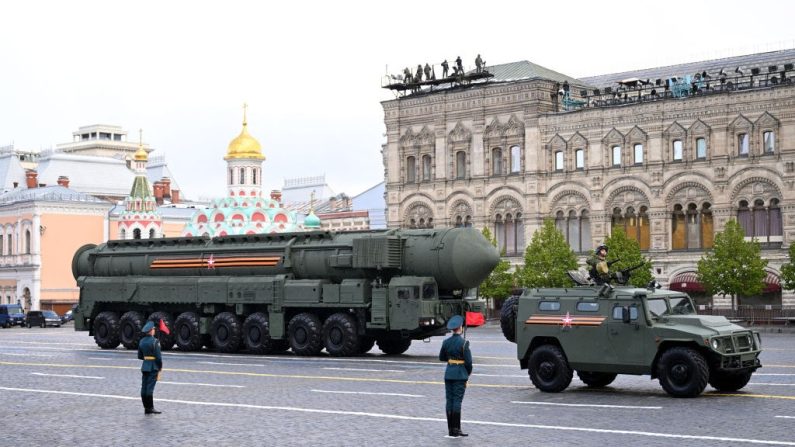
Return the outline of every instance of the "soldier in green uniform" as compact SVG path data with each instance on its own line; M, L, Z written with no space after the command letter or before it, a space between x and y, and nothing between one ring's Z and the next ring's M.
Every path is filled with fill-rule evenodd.
M604 244L600 244L595 250L594 255L588 258L586 262L589 267L589 274L596 284L599 285L610 282L609 264L606 259L608 250L608 247Z
M138 358L143 361L141 369L142 374L141 397L146 414L161 414L161 411L155 410L153 402L153 395L155 386L158 379L159 373L162 369L161 345L155 335L155 325L153 321L148 321L141 330L148 335L140 340L138 350Z
M469 436L461 431L461 408L466 386L469 376L472 372L472 357L469 347L469 342L461 336L464 321L462 316L456 315L448 321L447 328L453 331L452 335L444 341L439 354L439 360L448 363L445 372L446 411L448 427L448 437L456 437Z

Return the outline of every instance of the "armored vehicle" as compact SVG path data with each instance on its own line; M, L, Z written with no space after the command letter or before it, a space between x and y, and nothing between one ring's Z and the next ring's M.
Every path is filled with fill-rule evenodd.
M504 304L501 316L502 331L508 340L516 343L520 367L527 370L534 386L543 392L559 392L568 388L575 370L580 380L590 387L603 387L612 383L618 374L648 375L659 380L663 390L675 397L694 397L699 395L708 383L719 391L737 391L745 386L760 364L761 340L759 334L732 323L724 317L697 315L692 300L686 294L652 287L646 288L607 284L593 285L581 274L575 271L569 275L580 285L570 288L527 289L521 296L509 298ZM623 282L629 277L624 271Z
M112 350L122 343L127 349L136 349L146 320L162 320L171 331L158 334L163 349L198 350L207 345L223 352L245 351L262 354L290 350L299 355L315 355L324 348L333 356L350 356L369 351L376 342L385 354L405 353L413 340L444 334L446 321L453 315L483 311L483 301L464 299L464 289L474 287L487 277L500 259L496 249L474 228L451 229L399 230L335 233L323 231L235 236L125 240L81 247L73 257L72 270L80 289L79 305L74 314L75 330L88 330L100 347Z

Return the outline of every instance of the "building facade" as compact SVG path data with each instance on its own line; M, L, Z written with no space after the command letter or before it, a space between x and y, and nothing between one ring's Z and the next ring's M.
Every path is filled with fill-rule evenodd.
M759 297L748 297L740 302L795 305L794 295L779 288L780 265L789 261L787 250L795 237L795 88L790 79L795 50L742 57L745 71L754 68L757 76L726 78L724 73L738 64L737 58L649 70L575 80L527 62L488 67L496 75L488 82L419 93L383 102L387 137L383 150L386 173L387 219L388 227L488 226L507 255L518 262L534 231L548 218L553 218L575 252L586 255L618 226L635 239L652 262L654 275L663 284L697 293L696 264L731 217L739 220L748 237L762 242L762 256L769 261L766 293ZM685 93L676 93L684 74L698 70L699 78L688 79ZM700 297L719 306L728 302L720 297ZM578 100L570 100L571 89L580 93Z

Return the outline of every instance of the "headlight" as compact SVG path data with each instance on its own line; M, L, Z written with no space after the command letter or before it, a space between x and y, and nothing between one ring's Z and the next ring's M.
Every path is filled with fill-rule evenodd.
M720 345L720 343L718 339L712 339L711 344L712 348L717 351L719 351Z

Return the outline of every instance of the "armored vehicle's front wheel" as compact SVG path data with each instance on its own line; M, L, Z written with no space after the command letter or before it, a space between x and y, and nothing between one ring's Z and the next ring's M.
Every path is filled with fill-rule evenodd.
M742 389L750 381L753 371L746 370L740 371L723 371L713 370L709 376L709 384L716 389L720 391L732 392Z
M94 320L93 323L94 338L97 345L104 349L114 349L120 344L119 323L118 315L114 312L106 311L104 312L100 312Z
M503 335L509 342L516 342L516 319L518 303L518 296L512 296L505 300L502 306L500 316L500 324Z
M174 321L170 313L163 311L157 311L149 315L148 320L153 322L158 329L156 335L161 345L161 349L165 351L171 350L175 343ZM159 322L161 321L166 325L169 330L169 334L159 330Z
M182 351L200 351L204 343L204 338L200 332L199 327L199 316L193 312L182 312L177 318L174 325L175 341L177 348Z
M134 311L128 311L122 315L120 322L120 338L123 346L128 349L137 349L139 341L145 335L141 332L144 322L144 318L141 313Z
M320 321L316 315L309 313L299 313L292 318L288 325L288 335L292 351L297 355L306 356L316 355L323 349L323 343L321 325Z
M541 345L534 349L530 356L528 363L528 369L530 378L535 387L544 392L560 392L567 388L571 382L573 376L573 372L560 348L553 345Z
M581 371L577 371L577 374L580 380L585 383L588 387L597 388L606 386L612 383L616 378L618 374L612 373L595 372Z
M709 370L703 355L694 349L685 347L673 347L664 352L660 358L658 366L658 376L662 387L669 394L675 397L697 397L705 388L709 378Z
M269 332L269 320L267 315L261 312L256 312L245 319L243 326L243 340L246 347L249 352L255 354L270 354L273 349L273 344Z
M377 344L379 348L384 354L389 355L398 355L402 354L409 349L411 343L411 339L393 338L381 338L377 340Z
M322 332L325 347L327 352L333 356L351 356L359 354L359 345L360 341L357 332L357 327L355 319L352 315L344 313L335 313L328 317L324 323Z

